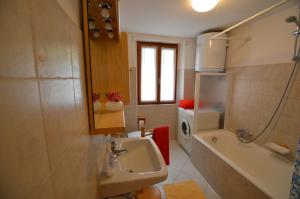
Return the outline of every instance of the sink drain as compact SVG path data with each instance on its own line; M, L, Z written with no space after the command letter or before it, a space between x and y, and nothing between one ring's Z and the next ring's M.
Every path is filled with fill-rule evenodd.
M131 173L135 172L132 170L127 171L130 173Z

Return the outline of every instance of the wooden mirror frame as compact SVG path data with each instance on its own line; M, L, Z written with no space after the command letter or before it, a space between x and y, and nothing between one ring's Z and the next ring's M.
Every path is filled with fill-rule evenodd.
M115 134L125 132L125 123L124 110L119 112L119 114L112 112L101 115L101 121L108 121L109 125L103 125L103 128L96 128L95 121L95 115L93 104L93 95L92 72L91 52L90 39L91 35L88 28L88 21L89 17L88 8L88 0L82 0L83 18L84 43L84 47L86 80L88 111L90 134ZM118 12L118 0L107 0L107 2L110 2L115 10L110 13L114 16L115 21L112 27L116 28L116 36L113 40L117 42L120 40ZM92 3L97 3L96 0L91 0ZM102 35L101 39L110 39L106 38ZM101 22L97 22L100 27ZM104 26L104 24L101 25Z

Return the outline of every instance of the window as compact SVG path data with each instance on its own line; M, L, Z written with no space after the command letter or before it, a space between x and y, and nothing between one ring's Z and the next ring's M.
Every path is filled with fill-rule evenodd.
M176 102L176 96L177 54L178 48L177 44L154 43L150 42L137 42L137 46L138 79L138 104L170 104Z

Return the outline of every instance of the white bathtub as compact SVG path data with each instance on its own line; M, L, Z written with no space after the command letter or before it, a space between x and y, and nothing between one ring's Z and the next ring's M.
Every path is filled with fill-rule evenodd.
M247 144L240 143L233 132L225 130L215 130L213 131L200 132L193 135L194 140L201 142L206 147L224 161L231 167L254 185L269 197L276 199L288 199L290 188L293 169L293 163L286 161L269 151L253 143ZM212 137L218 138L216 143L212 142Z

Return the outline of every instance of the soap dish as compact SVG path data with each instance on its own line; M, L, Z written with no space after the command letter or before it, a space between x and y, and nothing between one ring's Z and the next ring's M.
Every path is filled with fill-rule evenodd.
M290 153L290 149L279 145L275 143L266 143L265 146L272 151L273 151L279 154L286 155Z

